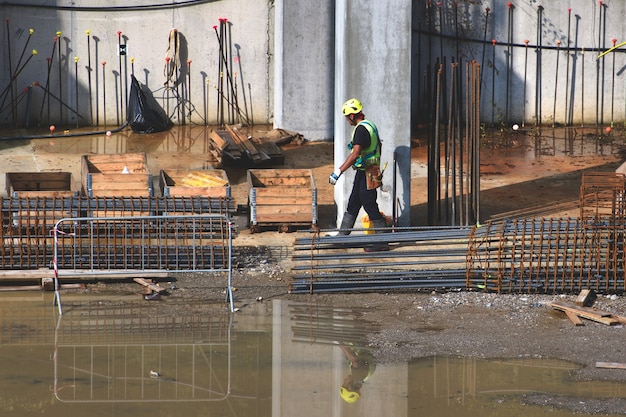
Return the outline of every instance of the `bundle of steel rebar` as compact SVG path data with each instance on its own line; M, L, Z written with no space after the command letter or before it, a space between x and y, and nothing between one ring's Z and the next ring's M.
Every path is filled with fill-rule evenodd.
M600 293L620 293L624 291L624 237L626 233L626 221L612 218L566 219L545 218L513 220L468 228L438 228L406 229L392 233L369 235L358 234L338 237L324 236L295 240L294 275L290 288L292 292L332 292L460 288L502 292L576 293L585 288L591 288ZM386 252L363 252L364 247L385 241L389 243L391 250Z

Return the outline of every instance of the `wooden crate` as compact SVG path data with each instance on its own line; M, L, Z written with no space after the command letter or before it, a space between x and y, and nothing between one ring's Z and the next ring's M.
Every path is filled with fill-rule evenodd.
M153 196L152 176L147 168L146 157L145 153L131 153L129 154L111 154L83 155L81 163L81 181L83 194L90 197L149 197Z
M165 197L190 197L199 196L204 197L227 198L231 198L231 187L225 170L213 170L160 170L159 185L161 191L161 195Z
M63 197L74 196L78 193L72 190L72 177L70 172L13 172L11 173L6 173L6 190L9 197L17 198L34 197Z
M249 214L250 226L253 231L257 230L260 225L278 225L283 229L292 225L317 225L317 191L312 171L308 169L249 169L247 173L247 181L249 193Z

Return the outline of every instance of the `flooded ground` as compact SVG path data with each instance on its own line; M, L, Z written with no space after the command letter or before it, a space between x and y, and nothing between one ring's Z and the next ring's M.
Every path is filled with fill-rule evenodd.
M626 397L626 384L607 381L573 381L571 375L580 365L554 359L526 358L494 360L437 356L391 364L379 363L367 347L366 335L378 326L365 320L360 310L278 300L258 305L255 317L226 314L217 309L206 315L206 307L189 304L185 314L174 316L158 316L146 305L119 294L93 296L77 295L65 296L65 312L61 317L55 314L49 294L23 294L1 294L0 409L2 415L28 416L45 415L138 416L210 415L219 416L355 416L372 417L384 415L481 417L486 415L571 416L573 411L554 407L554 398L593 404ZM547 397L552 399L550 406L541 402Z

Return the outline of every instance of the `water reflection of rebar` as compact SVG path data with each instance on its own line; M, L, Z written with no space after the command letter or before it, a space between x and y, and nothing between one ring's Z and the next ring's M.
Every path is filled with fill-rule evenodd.
M141 307L104 307L100 304L84 303L66 315L58 316L54 337L54 379L53 392L57 400L68 403L217 402L227 400L231 393L231 334L234 317L230 314L204 315L190 315L163 317L142 315Z

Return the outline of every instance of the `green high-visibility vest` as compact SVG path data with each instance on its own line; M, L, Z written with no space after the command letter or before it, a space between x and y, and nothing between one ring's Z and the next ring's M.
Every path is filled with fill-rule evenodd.
M366 149L362 149L360 155L353 165L354 168L364 170L368 166L381 163L380 162L381 147L377 128L374 123L366 119L358 123L353 130L351 142L347 147L351 150L354 145L354 136L357 128L362 125L366 128L370 136L370 145Z

